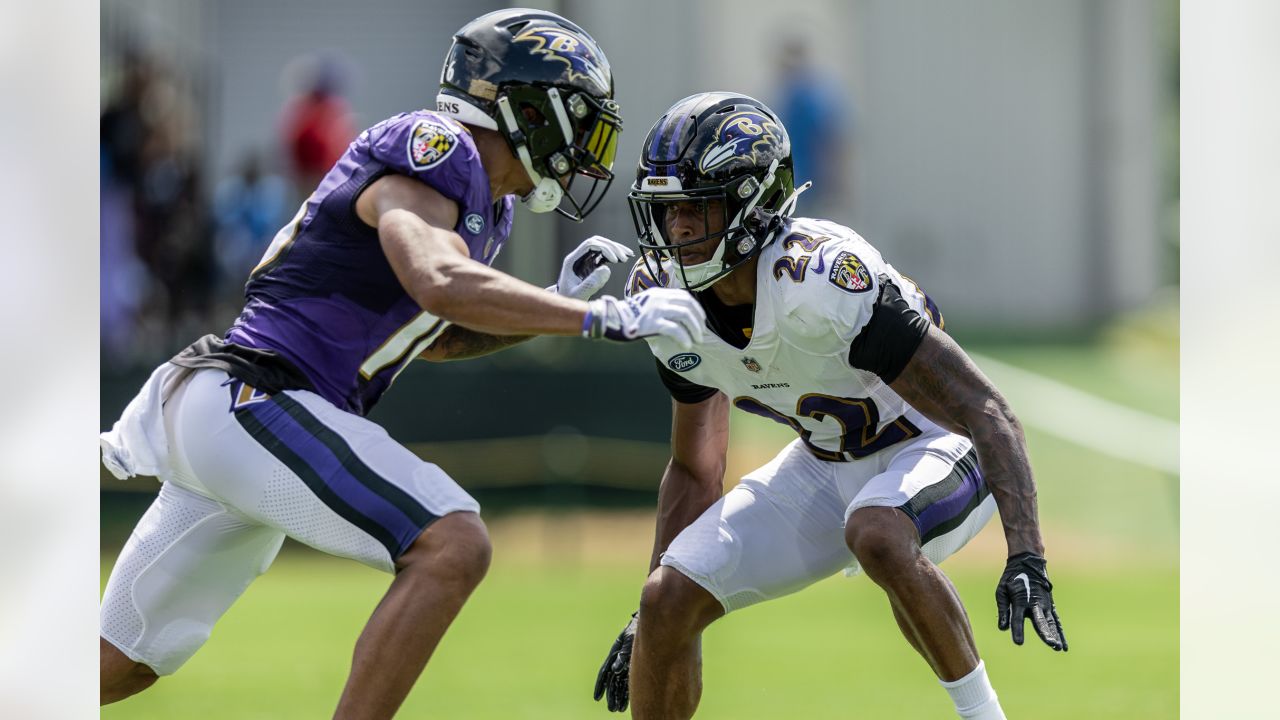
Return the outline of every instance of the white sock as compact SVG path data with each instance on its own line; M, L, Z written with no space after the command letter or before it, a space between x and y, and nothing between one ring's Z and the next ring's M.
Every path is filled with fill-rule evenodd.
M970 720L1007 720L997 696L988 678L984 663L980 660L976 668L966 676L954 681L940 681L950 696L960 717Z

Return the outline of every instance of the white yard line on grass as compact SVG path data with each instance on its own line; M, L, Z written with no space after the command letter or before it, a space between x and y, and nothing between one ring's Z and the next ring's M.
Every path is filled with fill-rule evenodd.
M970 353L972 358L1008 399L1021 422L1082 446L1175 475L1179 473L1179 427L1177 423L1117 404L1040 375L1004 363L984 355Z

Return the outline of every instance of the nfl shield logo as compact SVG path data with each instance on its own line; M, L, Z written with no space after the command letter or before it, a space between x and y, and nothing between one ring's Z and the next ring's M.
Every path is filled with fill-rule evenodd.
M754 373L759 373L763 367L753 358L748 356L747 357L743 357L741 361L746 369Z

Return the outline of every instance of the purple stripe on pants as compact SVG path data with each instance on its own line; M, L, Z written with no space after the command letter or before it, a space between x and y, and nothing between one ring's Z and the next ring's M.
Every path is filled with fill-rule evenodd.
M975 469L971 469L961 477L959 486L950 494L930 504L919 513L916 520L920 535L923 539L936 527L957 517L976 504L976 497L980 492L981 474Z
M301 458L339 499L397 539L402 549L420 534L421 528L399 508L367 486L347 469L332 449L275 402L260 402L248 408L258 420L286 446ZM339 514L345 515L340 509L330 507Z

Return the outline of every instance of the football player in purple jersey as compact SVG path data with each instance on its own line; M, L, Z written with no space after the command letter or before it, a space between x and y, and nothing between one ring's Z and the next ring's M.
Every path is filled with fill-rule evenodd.
M102 441L103 461L116 476L155 475L163 481L159 496L140 521L113 568L101 609L101 703L133 696L179 668L205 641L216 622L256 576L268 569L285 536L394 574L394 580L357 641L336 718L388 718L399 708L447 628L486 571L492 549L476 502L437 466L413 455L365 417L410 360L454 360L490 353L540 334L630 341L657 334L685 347L700 339L705 316L687 291L660 289L623 300L607 296L588 302L611 274L607 263L628 260L631 251L604 238L587 239L565 259L555 287L537 288L491 268L512 227L516 195L534 212L556 211L578 221L594 208L610 181L621 122L608 59L585 31L554 13L513 8L485 15L457 31L444 66L436 109L399 114L361 132L272 244L248 280L244 310L224 336L206 336L157 369Z

